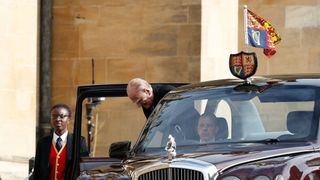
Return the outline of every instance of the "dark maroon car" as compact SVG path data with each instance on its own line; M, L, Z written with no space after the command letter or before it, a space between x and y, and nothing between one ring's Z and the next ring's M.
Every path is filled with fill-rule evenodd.
M112 104L117 104L121 107L121 103L113 103L113 99L122 97L126 100L126 85L104 85L79 87L74 128L75 137L72 169L69 173L70 179L95 179L170 180L252 180L277 180L320 179L320 141L319 126L320 104L320 75L301 75L297 76L281 76L253 77L249 82L237 79L219 80L181 86L167 94L160 102L142 128L140 134L132 146L130 141L115 139L119 142L104 146L105 142L114 136L100 136L112 129L103 129L103 119L112 115L102 114L112 110ZM199 118L204 114L216 117L215 126L215 138L210 141L201 141L198 130L200 126ZM80 157L79 151L80 135L87 136L91 152L90 157ZM88 107L89 103L98 109L93 109L93 116L88 116ZM97 118L100 112L100 122L91 121L91 117ZM127 130L118 130L119 134ZM123 114L115 113L118 117ZM137 115L132 113L128 117ZM104 150L98 152L99 147ZM130 118L125 121L130 122Z

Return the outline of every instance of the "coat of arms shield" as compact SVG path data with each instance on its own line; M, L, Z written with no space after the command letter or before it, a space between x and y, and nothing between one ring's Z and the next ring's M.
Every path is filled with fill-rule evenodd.
M255 52L248 53L243 51L237 54L230 54L229 63L229 67L231 72L234 76L239 78L242 79L246 79L256 73L257 65L258 67L257 58Z

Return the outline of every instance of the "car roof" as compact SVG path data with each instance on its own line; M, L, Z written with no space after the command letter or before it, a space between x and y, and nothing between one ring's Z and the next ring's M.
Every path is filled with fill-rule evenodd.
M318 86L320 86L320 84L315 83L308 81L308 82L304 80L320 79L320 74L298 74L296 75L274 75L258 76L254 76L249 78L250 81L249 84L265 84L278 83L297 82L299 79L299 83L310 84ZM189 89L210 88L217 87L234 86L243 84L247 81L240 79L235 78L233 79L222 79L202 82L190 84L182 86L179 87L174 90L175 92L180 91L185 91Z

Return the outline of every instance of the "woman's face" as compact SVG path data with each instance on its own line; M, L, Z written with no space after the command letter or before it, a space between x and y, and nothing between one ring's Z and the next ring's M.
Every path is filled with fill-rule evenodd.
M215 136L217 132L218 129L215 123L214 119L211 119L207 117L200 117L198 124L198 133L200 138L200 142L211 142L215 141Z

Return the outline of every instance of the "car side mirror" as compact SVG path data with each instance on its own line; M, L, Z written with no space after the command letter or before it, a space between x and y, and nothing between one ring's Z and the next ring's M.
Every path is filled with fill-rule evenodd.
M130 149L131 145L131 141L119 141L121 142L116 142L111 144L109 150L109 157L112 158L120 158L120 159L128 157L128 156Z

